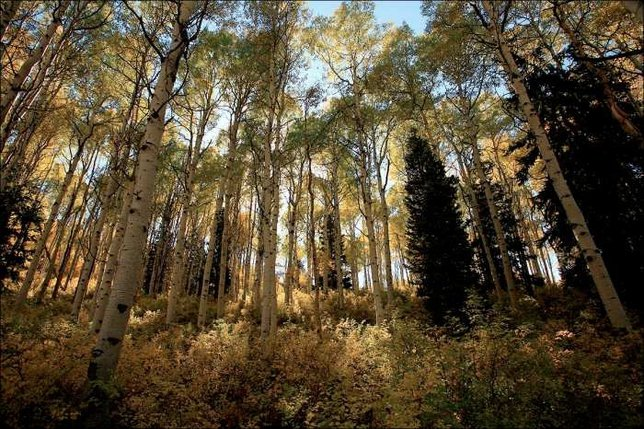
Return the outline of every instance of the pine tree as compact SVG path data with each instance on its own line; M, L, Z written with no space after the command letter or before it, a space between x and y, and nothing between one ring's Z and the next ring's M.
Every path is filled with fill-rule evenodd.
M446 316L459 313L464 303L467 288L474 284L472 269L472 252L467 240L460 214L456 204L456 179L446 175L444 164L432 150L427 141L417 136L415 132L408 138L405 157L407 181L405 185L406 195L405 202L409 215L407 225L408 247L408 265L419 296L427 298L425 302L436 323L443 324L446 320Z

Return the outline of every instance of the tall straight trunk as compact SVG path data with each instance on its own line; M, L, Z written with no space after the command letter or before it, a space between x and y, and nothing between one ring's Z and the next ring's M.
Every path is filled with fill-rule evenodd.
M78 230L82 221L82 219L80 211L74 215L68 237L64 252L57 270L56 271L56 280L53 291L57 291L62 284L64 276L68 273L67 268L72 252L75 243L77 239ZM39 296L40 301L44 300L44 295L41 299ZM52 292L52 299L54 298L54 294Z
M350 260L351 270L351 276L353 291L356 292L359 290L359 273L357 257L356 245L355 226L352 221L349 234L351 240L352 248Z
M476 134L473 130L470 137L475 170L477 175L483 186L486 203L488 207L493 225L502 262L504 277L508 291L512 308L516 310L517 304L516 287L506 239L498 213L497 207L489 181L484 171L477 140Z
M354 109L354 115L356 124L358 159L358 167L359 185L364 207L364 216L366 225L373 291L376 324L379 325L384 321L384 315L381 294L381 286L378 259L377 254L378 252L374 225L375 219L373 211L373 203L370 177L368 173L371 166L368 145L365 141L364 130L364 122L362 117L361 108L362 91L357 83L357 65L352 65L351 71L353 84L352 88L356 99Z
M273 150L273 141L277 142L276 135L281 131L275 127L275 121L278 105L278 79L276 67L276 57L279 41L272 40L269 54L268 89L267 103L268 107L267 129L263 144L263 161L261 178L262 194L260 205L262 231L261 236L264 245L263 260L261 314L260 335L265 355L269 355L272 351L271 322L272 302L276 287L276 278L275 274L277 250L272 229L274 208L279 206L278 181L276 167L276 154ZM276 30L276 16L270 16L272 30ZM275 11L279 13L279 5Z
M242 119L240 110L236 109L233 120L229 129L229 143L224 186L223 224L221 242L221 248L219 264L219 274L217 293L217 318L223 318L225 307L225 294L226 272L228 271L229 237L229 228L230 208L233 189L232 176L232 172L235 167L236 162L237 144L237 137L241 119ZM239 178L240 183L243 178Z
M53 276L55 269L57 257L60 247L65 236L67 223L74 210L75 205L78 193L83 182L82 178L86 172L86 167L82 172L81 177L74 186L66 208L58 224L55 241L54 250L49 258L49 263L46 272L45 278L41 285L37 294L36 302L42 302L50 281ZM81 218L87 202L90 187L87 186L81 198L81 206L77 210L73 222ZM67 240L72 244L72 238L71 233ZM88 181L91 182L92 178Z
M491 20L486 26L489 33L493 38L497 45L500 62L509 77L513 89L518 97L520 106L525 117L535 138L538 149L545 164L547 173L557 196L564 210L578 245L582 253L611 323L616 328L624 328L631 331L631 326L625 311L618 296L601 254L595 243L586 221L566 181L556 156L552 148L540 118L537 113L523 81L523 77L512 52L497 22L498 16L497 12L490 1L484 0L483 6Z
M277 331L277 281L275 273L277 253L277 229L279 217L279 192L276 188L274 196L275 201L272 213L270 231L271 241L271 248L275 250L274 257L276 261L270 261L269 263L273 264L273 275L272 273L273 281L273 286L270 290L270 314L269 344L272 348L272 342L274 341ZM278 183L277 187L279 187L279 170L277 179Z
M53 251L50 253L46 251L49 261L44 280L43 280L36 296L36 302L40 304L43 300L47 289L56 269L58 256L65 232L65 226L67 223L67 219L64 219L59 222L58 228L58 236L55 242Z
M253 288L252 301L253 307L257 313L261 311L261 287L263 268L263 260L264 246L263 241L261 235L261 230L262 228L260 219L257 226L258 232L258 247L255 256L254 273Z
M246 249L245 264L243 280L243 293L242 300L245 305L248 296L251 267L252 253L252 245L254 237L254 230L255 232L254 223L255 217L254 202L253 198L255 194L251 193L250 200L248 216L249 220L248 226L249 238Z
M26 300L41 258L46 242L58 213L62 201L65 196L74 176L74 173L83 153L84 147L86 143L93 133L94 128L94 124L92 123L88 134L78 139L78 146L67 171L58 194L52 206L47 220L41 232L41 235L37 244L25 278L22 284L16 299L16 305L22 305Z
M124 188L119 216L108 252L104 272L99 285L97 289L95 305L91 324L90 331L98 334L100 330L106 310L113 281L118 267L119 253L122 245L130 207L133 197L132 192L133 182L129 179Z
M186 181L180 204L181 210L179 223L173 257L172 280L172 284L168 298L168 304L166 316L166 323L173 323L175 318L177 301L183 291L183 285L182 280L184 272L186 245L187 222L192 213L192 197L194 185L194 178L196 169L200 156L202 141L206 131L206 127L210 117L211 108L210 106L203 111L199 121L197 134L195 144L186 160Z
M386 189L388 177L384 177L383 179L380 167L383 157L380 157L378 162L376 162L376 177L379 197L382 212L380 217L383 227L383 242L384 246L383 253L384 258L381 260L384 262L385 278L387 286L387 305L391 306L393 299L393 281L390 240L389 227L389 209L386 198ZM374 138L373 153L374 160L377 160L377 152ZM389 165L387 168L387 175L389 170ZM386 149L386 142L385 144L385 151Z
M110 222L106 228L105 238L106 239L102 241L98 256L98 264L95 273L96 284L93 292L94 305L95 303L97 299L97 294L105 271L105 267L107 262L108 254L114 235L113 233L115 225L114 222ZM90 319L92 319L95 305L91 307Z
M118 361L134 298L143 269L145 244L150 220L150 210L156 178L159 148L164 130L166 108L172 94L180 60L189 42L187 28L190 19L198 3L183 1L178 4L178 18L173 27L171 44L166 56L162 60L157 83L154 90L150 105L150 113L141 144L136 168L132 202L119 258L119 268L116 273L104 317L88 370L89 381L109 382L114 374Z
M199 307L197 325L200 328L204 328L206 321L206 314L209 290L211 285L210 280L214 257L217 239L217 232L218 218L223 203L224 195L225 177L220 184L216 200L213 220L210 226L210 232L208 246L208 250L204 266L200 296L200 303ZM220 271L219 275L222 275Z
M72 1L65 0L57 6L52 15L52 20L39 40L34 50L30 52L29 56L22 64L20 68L13 77L0 103L0 123L3 123L14 101L22 89L22 86L35 64L39 62L55 34L62 25L62 18Z
M341 227L339 191L337 184L337 172L335 170L333 190L332 195L333 201L332 208L333 206L334 232L335 236L334 245L334 251L335 257L334 262L335 272L339 297L339 305L344 306L344 289L342 263L342 240ZM336 163L334 168L338 169Z
M381 294L381 288L379 268L377 253L378 253L374 222L373 205L371 193L371 185L368 177L367 168L367 157L363 148L361 158L359 162L359 174L360 188L364 205L364 211L367 233L371 278L374 300L374 304L376 320L376 324L379 325L383 322L384 317Z
M314 216L315 202L315 198L313 186L312 159L310 144L307 140L306 147L306 153L308 164L308 173L307 188L309 199L309 234L308 239L310 247L311 266L310 275L310 283L312 288L314 288L314 311L315 327L319 338L322 339L322 327L320 303L320 286L317 279L318 269L318 264L315 240L315 220Z
M484 252L487 265L489 270L490 276L494 286L498 301L502 303L504 296L503 289L499 278L491 249L483 225L480 207L478 203L478 199L474 191L471 176L463 162L461 151L456 151L459 169L464 182L465 194L469 200L472 208L472 217L480 239Z
M287 266L284 283L285 305L289 306L292 301L292 289L295 278L295 272L297 268L297 233L296 224L298 213L298 209L301 195L302 187L303 172L304 162L300 162L299 167L298 174L295 180L291 180L291 188L289 189L288 214L288 226L287 255Z
M331 261L330 242L330 238L329 233L326 222L327 213L323 217L322 232L325 245L323 249L322 280L323 290L325 294L329 292L329 277L331 265ZM328 206L328 200L327 203Z
M77 215L74 220L74 222L78 221L79 223L83 223L83 213L85 212L91 187L89 186L93 180L96 173L96 162L98 153L97 149L94 154L94 162L88 162L86 166L83 167L78 181L70 197L70 200L66 211L63 216L62 225L65 225L74 207L78 192L81 186L84 182L82 180L88 170L90 165L92 165L92 172L89 178L82 196L80 207L77 208ZM42 301L50 280L53 269L47 269L47 278L43 283L37 297L38 302ZM98 207L98 202L96 202L94 206L90 211L91 215L93 215ZM59 280L57 280L55 287L56 290L60 285ZM70 234L69 240L73 243L73 236ZM57 257L53 257L52 262L53 263ZM64 264L59 268L64 270ZM60 239L62 240L64 235L60 235ZM57 277L62 279L62 275ZM56 251L58 251L58 245Z
M101 235L103 234L104 225L109 215L111 207L110 200L113 196L117 185L112 179L108 177L108 182L104 190L104 194L99 199L102 205L99 216L90 235L90 242L88 251L86 255L80 277L77 284L76 292L73 303L71 313L71 318L73 322L78 322L82 302L84 298L88 284L98 256L99 247Z

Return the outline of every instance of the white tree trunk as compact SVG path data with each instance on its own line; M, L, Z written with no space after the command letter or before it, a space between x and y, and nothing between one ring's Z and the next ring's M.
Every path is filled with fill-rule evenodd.
M476 133L472 131L470 135L475 170L483 186L485 198L490 214L497 241L502 262L504 277L507 286L512 308L516 310L517 306L516 287L507 245L504 232L501 224L493 194L489 181L485 174L482 163L476 135ZM473 128L473 124L469 125Z
M73 322L78 322L81 307L86 291L98 254L100 240L105 222L113 205L109 202L116 190L116 182L110 177L108 177L108 182L104 191L104 195L99 199L102 206L99 216L95 224L92 232L90 236L90 242L88 251L84 261L83 267L78 281L71 312L71 318Z
M132 202L130 206L128 220L119 257L119 267L115 276L104 318L92 356L88 371L88 377L90 381L98 380L107 383L113 377L118 361L131 310L144 266L144 251L150 220L150 210L156 178L159 148L163 134L166 108L172 94L180 59L189 43L187 31L187 26L192 15L197 6L197 2L181 1L178 6L178 20L174 24L171 43L167 56L162 60L161 68L150 105L150 114L141 143L138 162L136 167Z
M224 195L225 177L223 177L221 182L216 200L215 209L212 223L210 227L210 231L208 247L208 251L205 262L200 295L200 302L198 314L197 326L202 329L205 325L206 321L206 315L208 299L208 294L210 286L210 280L213 263L217 237L217 233L218 215L221 210Z

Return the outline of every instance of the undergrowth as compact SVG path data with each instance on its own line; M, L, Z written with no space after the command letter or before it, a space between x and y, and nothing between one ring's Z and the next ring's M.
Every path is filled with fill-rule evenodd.
M312 299L297 290L292 308L279 307L280 323L272 359L264 359L259 349L256 316L250 305L229 304L226 318L199 332L193 325L199 303L187 297L181 302L180 324L165 327L162 301L142 297L133 311L118 370L112 419L114 427L417 427L451 428L642 427L642 340L640 334L618 335L598 327L592 308L576 318L554 317L565 303L553 305L547 318L533 308L539 305L529 300L523 303L522 317L483 307L474 297L469 301L467 327L457 320L450 328L438 328L429 324L417 299L401 294L396 297L396 308L382 327L373 326L370 297L348 293L342 310L335 295L324 296L322 308L324 327L321 340L313 330ZM62 302L30 307L18 314L4 301L0 328L2 337L0 418L10 427L76 427L84 405L86 369L94 339L83 322L78 325L68 322L69 304Z

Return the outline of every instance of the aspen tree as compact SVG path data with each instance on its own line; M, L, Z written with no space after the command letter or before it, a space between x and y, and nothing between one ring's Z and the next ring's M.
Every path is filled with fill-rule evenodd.
M211 114L214 108L212 101L212 92L209 92L206 99L206 103L200 115L196 140L193 148L189 148L188 155L185 163L186 167L185 187L182 193L180 204L180 217L176 241L173 258L172 279L172 284L168 298L168 304L166 316L166 323L174 323L177 301L180 295L183 291L182 282L186 241L187 226L187 222L192 213L192 197L193 193L195 172L200 158L201 146Z
M80 312L81 305L84 298L89 281L97 259L100 241L104 225L108 217L111 206L109 202L113 197L116 190L116 183L108 177L108 182L103 190L102 194L99 198L99 202L102 206L97 220L90 235L90 241L88 249L77 285L71 312L72 321L77 322Z
M133 182L129 179L122 190L121 203L121 208L107 255L107 260L105 266L103 275L97 288L95 306L93 313L90 331L96 334L99 333L107 306L110 292L118 264L119 254L123 240L125 230L129 213L129 209L132 199L132 190Z
M504 277L508 291L512 308L516 310L517 304L516 287L505 234L501 223L496 204L490 183L485 173L481 159L476 128L473 124L468 111L468 127L470 131L468 134L473 156L475 170L478 177L483 186L486 203L488 207L500 253L502 262Z
M385 126L380 147L377 147L378 136L377 125L373 133L372 146L377 188L380 201L381 219L383 230L383 242L384 246L383 253L383 258L387 288L387 304L391 306L393 299L393 280L391 251L389 227L389 219L390 211L386 196L386 191L390 167L390 161L388 157L388 144L391 132L394 126L394 119L390 117ZM383 178L382 170L383 164L385 164L385 174ZM391 112L387 111L385 112L391 114Z
M205 326L208 297L210 286L210 280L214 258L217 236L217 230L218 218L223 203L224 195L224 184L225 178L223 178L219 185L219 188L216 201L213 218L210 228L210 233L208 243L208 250L204 266L200 296L200 303L198 313L197 327L202 328Z
M511 49L500 26L498 8L487 0L482 0L482 6L488 17L484 16L478 6L474 5L475 11L495 44L500 63L508 76L511 86L518 97L521 109L535 138L537 146L546 167L546 171L556 193L563 207L569 223L582 253L611 323L616 328L631 329L630 323L615 289L601 254L595 243L582 212L577 204L567 183L542 123L523 81L523 76L516 62Z
M341 87L347 92L350 99L347 103L347 110L353 123L353 150L357 167L359 186L366 226L373 290L374 306L377 324L382 324L384 316L381 293L380 266L378 262L371 177L373 166L369 145L365 133L366 122L363 113L366 90L365 83L368 72L372 68L381 37L380 29L375 23L373 4L360 2L348 4L343 3L331 19L321 20L316 27L315 39L316 53L326 65Z
M135 171L133 197L119 257L119 268L116 273L104 317L88 370L88 377L90 381L110 382L116 368L135 293L138 287L138 281L143 271L144 254L143 249L148 233L150 204L154 190L158 159L159 148L164 129L166 108L171 98L180 60L190 41L188 31L195 10L200 4L195 1L183 1L178 4L177 20L173 25L171 44L161 63L160 71L150 105L150 113L141 143L138 161Z

